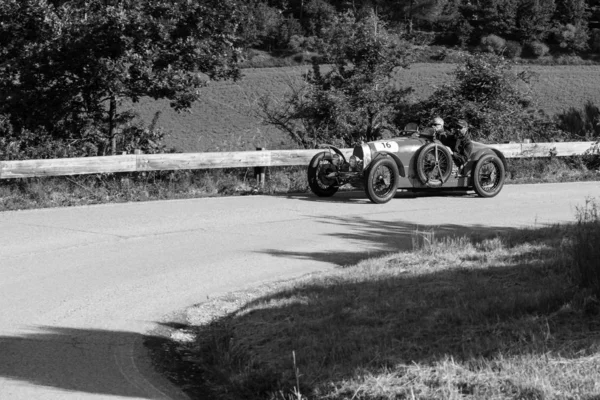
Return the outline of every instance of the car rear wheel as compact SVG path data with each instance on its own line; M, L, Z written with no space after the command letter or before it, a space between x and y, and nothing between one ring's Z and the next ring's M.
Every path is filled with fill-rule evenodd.
M478 196L488 198L496 196L502 188L505 180L505 170L504 165L500 158L493 154L486 154L477 163L473 171L474 189Z
M375 161L369 169L367 176L367 184L365 190L368 197L373 203L380 204L387 203L395 196L399 182L399 171L395 161L388 157L384 157Z
M307 173L309 187L314 194L320 197L331 197L338 191L337 180L329 175L336 172L336 167L332 164L331 160L326 158L330 154L327 152L322 152L315 155L310 162Z
M430 143L422 147L417 158L416 165L417 175L421 182L429 187L440 187L447 181L451 174L453 162L450 153L446 147L439 143Z

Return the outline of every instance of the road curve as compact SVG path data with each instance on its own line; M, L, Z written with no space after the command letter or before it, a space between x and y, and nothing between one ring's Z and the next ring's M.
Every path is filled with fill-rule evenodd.
M576 209L589 197L600 198L600 182L508 186L495 199L480 199L473 195L419 196L399 194L387 205L370 204L362 193L343 193L329 199L319 199L310 195L236 197L103 205L0 213L0 400L91 399L185 399L183 395L153 372L141 347L141 339L170 313L214 296L271 280L287 278L354 262L366 257L411 247L412 232L433 227L440 233L461 234L472 231L492 232L575 220Z

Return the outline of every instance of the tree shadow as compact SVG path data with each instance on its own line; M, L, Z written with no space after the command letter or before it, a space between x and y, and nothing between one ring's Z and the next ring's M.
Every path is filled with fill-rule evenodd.
M400 220L377 220L367 219L359 216L345 217L328 216L314 218L315 223L344 227L344 232L336 232L327 234L331 237L361 244L361 248L369 248L368 252L362 251L352 251L350 246L347 251L331 251L299 252L265 249L258 251L278 257L326 262L341 266L356 263L364 259L380 256L394 252L412 249L421 246L423 242L434 238L440 240L446 237L467 235L479 241L492 237L514 233L520 229L507 227L492 227L481 225L474 225L466 226L455 224L433 225L418 225Z
M0 399L20 398L23 383L51 388L58 391L77 392L100 395L153 399L182 398L166 382L164 378L155 373L143 345L145 341L164 344L167 339L157 336L146 336L132 332L40 326L32 328L31 332L16 336L0 336L0 378L7 380L0 388Z
M438 237L469 234L472 245L482 247L482 253L458 255L452 268L426 269L420 275L404 269L400 253L397 259L391 257L375 276L368 268L345 275L335 272L280 289L247 302L235 311L203 325L184 328L195 333L196 340L191 351L197 368L210 379L213 388L226 387L233 398L254 399L264 398L274 391L291 390L297 383L296 370L301 372L300 392L308 394L353 378L358 371L375 374L379 371L392 371L400 365L420 365L424 367L448 360L473 367L498 356L508 359L513 356L547 357L551 355L584 363L600 351L600 318L568 306L576 294L565 265L553 262L560 237L552 238L554 227L547 227L541 244L512 255L499 257L485 269L472 266L484 261L485 246L493 246L494 237L502 241L507 248L517 247L526 239L536 239L535 229L523 230L496 227L445 225L420 229L434 229ZM320 222L352 226L352 232L336 234L345 239L381 244L380 252L400 250L410 241L416 227L399 221L367 221L363 219L329 218ZM366 258L364 254L340 252L267 252L276 256L335 262ZM520 387L517 379L508 386L514 398L527 398L532 388L527 385ZM600 370L594 369L593 376L600 378ZM428 262L436 264L435 254Z

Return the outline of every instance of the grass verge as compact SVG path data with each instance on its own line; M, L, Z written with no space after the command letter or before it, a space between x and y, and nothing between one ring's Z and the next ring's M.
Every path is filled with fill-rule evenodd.
M600 275L594 243L600 233L600 221L595 203L587 203L576 224L456 237L437 237L433 231L413 232L413 250L364 261L358 264L288 282L274 283L207 302L187 309L187 323L174 331L169 345L154 353L171 361L161 363L161 369L195 399L281 399L596 399L600 398L600 325L598 300L592 289L586 286L580 270L574 268L578 261L590 259L594 277Z
M258 186L252 168L223 170L190 170L88 175L74 176L0 180L0 211L85 205L111 203L209 197L260 194L302 193L309 191L306 175L306 167L275 167L267 170L267 179L264 186ZM548 159L539 158L529 159L508 159L507 184L600 180L600 171L589 167L597 165L597 161L585 163L581 157L557 157Z

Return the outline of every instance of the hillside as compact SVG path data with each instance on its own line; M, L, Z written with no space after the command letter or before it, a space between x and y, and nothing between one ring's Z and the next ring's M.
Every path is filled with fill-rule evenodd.
M301 78L301 74L309 70L310 66L298 67L246 69L242 80L238 82L211 82L209 86L203 89L203 97L192 108L189 112L177 113L170 108L167 101L154 101L146 98L135 106L145 124L149 124L156 112L162 112L157 125L170 133L165 141L168 146L184 152L226 151L233 150L252 150L256 147L266 147L270 149L296 148L296 145L284 134L273 127L264 125L257 115L257 99L262 95L268 93L279 96L285 92L291 83ZM526 68L536 73L537 77L534 87L538 107L551 114L558 113L571 107L581 108L588 99L600 106L600 66L552 66L530 65L522 68ZM416 99L426 98L432 94L437 86L450 81L454 65L439 63L417 63L406 69L397 71L394 78L398 85L414 87Z

